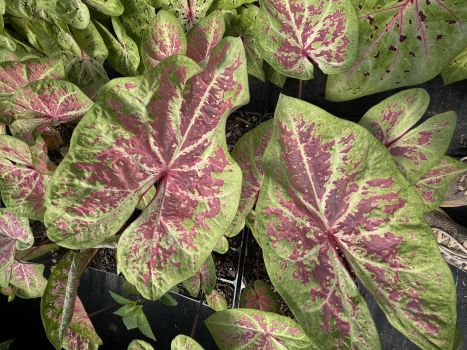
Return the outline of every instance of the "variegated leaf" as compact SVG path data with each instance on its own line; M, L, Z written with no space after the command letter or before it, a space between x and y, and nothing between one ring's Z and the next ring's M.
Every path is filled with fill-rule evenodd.
M229 156L225 142L225 120L232 110L248 101L247 78L244 52L240 40L232 38L224 38L212 53L206 69L202 72L192 60L178 56L168 58L146 75L134 78L117 79L105 86L97 103L75 129L69 153L57 169L48 188L45 220L49 237L63 246L78 248L95 246L117 232L131 215L139 200L150 187L158 182L156 195L147 208L124 232L120 238L117 253L120 268L129 282L135 285L145 298L157 299L177 284L194 274L201 266L230 223L236 211L240 192L240 170Z
M87 3L94 8L100 12L109 16L119 16L123 14L124 8L123 3L119 0L83 0Z
M46 287L47 281L43 275L44 265L31 263L22 263L15 261L12 266L10 283L13 287L15 295L24 298L37 298L42 296Z
M220 240L217 243L213 250L214 251L220 254L224 254L228 251L229 247L229 243L226 237L224 236L222 236Z
M212 51L222 38L225 31L225 25L223 13L219 11L213 11L207 16L189 30L187 34L187 46L186 55L191 58L202 66L205 66Z
M283 88L287 78L286 76L282 74L277 71L266 62L263 62L263 67L266 79L271 82L275 85L282 89Z
M258 22L258 40L262 53L263 58L277 71L287 76L305 80L313 78L313 63L317 64L322 71L327 74L335 74L346 70L354 63L358 48L358 26L357 17L351 0L336 0L332 1L310 0L260 0L262 17Z
M240 300L240 307L254 309L279 313L280 309L279 299L270 286L263 281L257 280L251 284L246 287L242 290Z
M67 329L65 330L65 334L62 345L65 350L96 350L102 343L102 341L95 331L92 323L78 295L75 299L73 313L72 317Z
M467 79L467 46L463 51L456 56L449 64L445 66L441 72L444 84L449 84L463 80Z
M272 131L272 125L273 121L269 120L242 136L235 146L232 152L232 156L237 162L242 170L243 177L242 184L242 190L238 210L233 222L226 232L226 236L231 237L239 233L245 225L245 220L255 205L261 188L264 175L262 164L263 155L270 138Z
M260 349L277 350L282 350L286 349L291 350L308 349L312 349L312 344L300 326L291 319L274 313L250 309L231 309L215 313L210 316L205 322L215 341L220 350Z
M263 159L265 177L256 208L255 235L262 248L269 277L309 336L322 347L327 349L344 348L379 349L378 335L367 307L352 278L353 272L373 296L391 324L416 344L426 349L450 349L454 338L456 305L455 288L450 270L442 259L430 229L423 220L423 204L413 188L397 169L389 154L381 143L362 127L337 118L314 106L282 95L276 109L272 136Z
M171 350L204 350L202 346L197 342L193 339L185 335L179 334L172 340L171 345Z
M80 278L96 251L92 249L81 252L69 251L59 262L55 267L49 277L48 283L41 301L40 311L42 320L48 339L57 350L62 349L62 344L75 309L75 302Z
M128 346L127 350L154 350L154 348L150 344L145 341L137 339L133 340L132 340L130 344Z
M453 111L436 115L415 128L410 129L421 117L425 112L429 102L429 97L425 90L419 89L410 89L398 93L384 100L366 112L359 123L374 134L387 148L401 171L411 183L415 183L436 164L446 151L450 143L456 124L456 115Z
M187 280L183 282L184 287L188 290L193 297L197 297L201 288L204 294L210 293L215 287L216 283L216 270L214 261L212 255L209 255L208 257L201 267L198 272L197 272Z
M163 60L173 55L185 55L187 48L187 40L182 26L178 19L171 13L164 10L160 10L155 17L154 22L143 35L141 49L142 60L147 71L153 69Z
M115 33L115 36L103 25L98 22L96 22L97 27L101 33L109 51L108 61L110 64L116 71L125 76L133 76L137 74L137 70L140 63L140 58L138 46L132 38L126 34L126 30L120 22L119 17L112 17L111 19L113 28Z
M326 98L335 101L342 101L349 100L386 90L423 83L435 77L467 44L467 36L464 28L467 16L467 8L463 2L458 0L390 0L386 1L378 0L365 1L353 0L358 9L359 17L359 46L357 58L348 71L328 77L326 91Z
M217 8L225 10L230 10L235 9L245 4L255 3L255 0L217 0Z
M207 13L213 2L213 0L167 0L167 4L164 6L170 11L175 14L180 21L186 29L190 29L203 18L205 17Z
M0 102L0 107L3 112L2 121L9 122L12 134L30 144L34 143L35 135L40 134L42 128L46 126L54 126L63 123L77 120L91 107L92 101L85 95L74 84L60 80L41 80L33 82L18 90L13 94L8 96L5 100Z
M460 174L467 173L467 164L466 164L448 156L443 156L437 163L414 184L416 189L420 193L425 205L425 212L430 212L437 209L442 204L447 190L452 181Z
M215 289L214 288L211 292L205 295L206 301L209 307L215 311L222 311L227 309L228 308L227 301L224 295L220 292Z
M65 75L64 68L62 61L57 59L49 59L39 58L37 59L30 59L23 61L17 61L17 60L2 62L0 64L0 96L4 96L13 94L17 91L33 81L45 79L64 79Z
M150 5L148 1L144 0L120 0L123 4L124 8L124 12L119 18L126 31L131 38L139 45L141 44L141 39L144 33L154 22L155 12L155 8Z

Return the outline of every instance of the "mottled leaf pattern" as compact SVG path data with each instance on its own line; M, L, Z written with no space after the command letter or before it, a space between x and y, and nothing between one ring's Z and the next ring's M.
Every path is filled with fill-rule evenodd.
M198 23L201 19L205 17L209 9L213 2L213 0L168 0L165 6L170 11L175 14L183 25L188 29L192 28L194 24Z
M148 343L142 340L136 339L134 340L132 340L127 349L128 350L154 350L154 348Z
M59 124L76 120L80 118L92 105L92 101L85 95L74 84L60 80L42 80L33 82L18 90L13 94L8 96L5 101L1 101L0 106L3 111L2 121L10 122L10 129L12 134L22 139L31 145L34 141L34 136L41 133L41 128L48 126L54 126Z
M31 263L22 263L15 261L12 266L10 284L14 287L13 289L16 295L22 298L37 298L42 296L46 287L47 281L43 275L44 265Z
M279 299L268 284L260 280L256 280L251 284L244 288L241 293L240 302L240 307L245 308L254 309L273 312L279 313L280 309Z
M142 37L145 31L154 23L155 11L154 7L151 6L148 1L144 0L120 0L123 4L124 8L124 12L119 18L121 22L125 28L128 35L139 45Z
M445 66L441 72L443 80L445 84L449 84L463 80L467 79L467 46L463 51L454 58L449 64Z
M397 169L389 154L381 143L362 127L335 117L315 106L281 95L275 112L273 133L263 159L265 177L256 208L255 236L263 249L263 254L270 279L307 333L323 348L348 348L379 349L378 336L367 307L346 267L350 268L375 299L392 325L424 349L451 349L455 327L455 289L450 270L440 256L431 230L423 220L422 202L412 187Z
M226 310L228 308L227 301L224 295L220 292L215 289L214 288L211 292L205 295L206 301L209 307L217 312L220 311Z
M203 348L193 339L185 335L179 334L181 335L178 335L172 340L171 345L171 350L203 350Z
M216 270L214 261L212 255L209 255L208 257L201 267L198 272L183 282L184 287L188 290L193 297L197 297L201 289L205 295L209 293L215 288L216 282Z
M123 14L124 8L122 2L119 0L83 0L86 2L101 13L111 16L119 16Z
M225 10L230 10L235 9L245 4L253 3L256 1L254 0L218 0L217 8Z
M325 74L333 74L344 71L352 65L357 54L358 34L358 25L356 13L350 0L323 1L319 0L260 0L262 18L259 20L257 34L263 57L272 67L284 75L300 79L311 79L313 75L313 61Z
M205 322L215 341L220 350L261 349L279 350L289 349L287 350L310 349L312 344L299 325L289 318L274 313L250 309L230 309L211 315Z
M222 38L225 31L225 25L223 13L219 11L213 11L187 32L187 48L186 55L204 67L207 62L212 51Z
M148 70L153 69L163 60L173 55L185 55L187 47L187 40L182 25L174 15L169 12L161 9L157 14L153 23L144 34L142 39L141 52L142 60L147 71Z
M230 227L226 232L226 237L234 236L240 232L245 225L245 221L248 215L254 207L261 188L264 175L262 164L262 158L267 145L269 141L272 130L272 125L273 121L270 120L261 124L251 131L242 136L235 146L232 152L232 156L237 162L242 170L243 176L242 189L238 211Z
M216 252L220 254L224 254L228 251L229 247L229 243L226 237L224 236L223 235L219 241L218 241L216 245L213 249Z
M212 53L206 69L199 73L199 67L191 60L175 55L165 60L145 76L112 80L102 91L97 103L75 129L69 153L57 169L48 188L45 222L51 239L66 247L92 247L116 233L130 216L142 195L157 182L157 193L153 200L138 218L122 233L117 250L119 267L129 282L135 285L143 296L155 300L199 269L232 220L235 213L240 192L240 170L230 157L225 144L225 119L232 110L248 101L247 80L244 54L240 39L224 38ZM85 182L86 186L77 185Z
M82 252L68 251L55 267L49 277L45 291L41 301L41 316L47 337L52 344L57 350L61 349L63 340L73 315L79 282L81 276L90 261L95 254L95 250L90 249Z
M410 129L423 115L429 103L429 97L425 90L419 89L410 89L398 93L384 100L369 110L361 119L360 124L374 134L387 148L401 171L411 183L415 183L437 163L449 146L456 124L456 115L453 111L436 115L415 128Z
M462 173L467 173L467 164L466 164L448 156L443 156L435 166L434 166L415 183L415 187L420 194L425 204L425 212L430 212L437 209L443 202L447 189L456 176Z
M353 99L386 90L422 83L431 79L440 73L443 67L466 46L467 42L464 25L467 17L467 9L464 2L459 0L393 0L385 1L377 0L365 1L353 0L359 12L359 50L357 59L347 72L328 77L326 93L327 98L334 101L341 101Z

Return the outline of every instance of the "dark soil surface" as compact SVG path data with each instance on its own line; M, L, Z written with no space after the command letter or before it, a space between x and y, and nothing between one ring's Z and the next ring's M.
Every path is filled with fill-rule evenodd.
M226 133L227 143L229 147L233 147L240 138L246 133L251 130L260 123L261 114L248 112L236 111L229 116L227 120L226 129Z
M105 248L101 248L97 253L89 265L91 267L101 270L116 273L117 271L116 249Z

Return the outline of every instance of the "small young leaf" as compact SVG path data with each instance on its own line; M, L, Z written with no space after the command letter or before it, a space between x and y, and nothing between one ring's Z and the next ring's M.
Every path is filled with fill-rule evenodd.
M174 13L187 30L191 29L191 28L203 18L205 17L207 13L213 2L213 0L167 0L167 4L164 5L170 12Z
M132 313L136 315L138 307L135 302L130 303L132 304L128 304L124 305L118 309L114 312L112 313L118 316L125 317L131 317ZM137 323L138 322L134 323L137 324ZM135 325L134 329L136 327Z
M346 70L354 63L358 48L358 26L357 17L352 2L348 0L339 0L328 2L313 0L260 0L262 18L258 20L258 40L262 53L263 58L275 69L284 75L305 80L313 78L313 63L317 64L322 71L327 74L335 74Z
M177 306L178 303L176 299L169 294L171 293L166 293L159 299L162 303L168 306Z
M130 304L134 304L135 302L132 300L126 298L114 292L109 290L109 292L112 298L118 303L124 305Z
M61 349L66 330L72 318L75 305L75 301L80 278L96 251L91 249L82 252L68 251L65 255L54 268L50 276L43 296L41 300L40 310L43 323L48 339L57 350Z
M10 283L14 288L15 295L16 295L22 298L37 298L42 296L47 284L47 280L43 277L44 265L40 264L24 263L20 263L15 261L12 266Z
M137 320L138 328L141 332L143 334L149 338L155 341L156 341L155 335L154 334L143 310L143 307L141 306L138 313Z
M260 280L256 280L251 284L246 287L242 290L240 298L240 308L248 308L279 313L280 311L280 306L279 301L277 296L268 284Z
M467 79L467 46L463 51L456 56L449 64L445 66L441 72L444 84L449 84L463 80Z
M94 8L100 12L106 15L111 16L119 16L123 14L124 8L122 2L119 0L83 0L86 2Z
M224 254L228 251L229 247L229 243L226 237L224 236L221 237L221 238L213 249L216 252L220 254Z
M199 272L197 272L197 273L186 280L182 282L184 288L189 292L192 297L197 298L201 290L201 282L199 274Z
M140 310L139 306L132 306L130 312L130 308L123 310L126 306L130 306L128 304L120 309L120 314L121 312L122 316L122 320L127 330L131 330L137 328L138 326L138 318L140 313L139 309ZM128 313L125 315L123 315L124 313Z
M164 10L160 10L155 17L154 22L143 35L141 47L141 52L142 60L146 70L154 69L161 61L173 55L185 55L187 48L187 40L182 26L178 19L174 15L169 12Z
M354 5L359 7L359 41L357 58L348 71L329 76L326 88L326 98L335 101L344 101L395 88L419 84L429 80L438 75L454 56L460 53L467 44L464 25L466 14L465 4L461 1L455 0L448 0L424 1L420 0L402 1L368 1L354 0Z
M224 295L220 292L214 289L211 292L205 295L206 300L209 307L217 312L220 311L226 310L228 308L227 301Z
M171 345L171 350L204 350L195 340L185 335L179 334L172 340Z
M286 76L282 74L277 71L266 62L263 62L263 67L265 74L266 79L271 82L275 85L282 89L283 88L287 78Z
M300 326L291 319L274 313L250 309L231 309L215 313L210 316L205 322L218 347L222 350L259 349L277 350L287 349L291 350L308 349L313 348L311 342L305 334Z
M145 31L154 23L155 11L154 7L151 6L148 1L144 0L120 0L123 4L124 8L124 12L119 18L129 36L139 45L141 44L141 39Z
M132 340L130 344L128 346L127 350L154 350L154 348L148 343L142 340L136 339L134 340Z

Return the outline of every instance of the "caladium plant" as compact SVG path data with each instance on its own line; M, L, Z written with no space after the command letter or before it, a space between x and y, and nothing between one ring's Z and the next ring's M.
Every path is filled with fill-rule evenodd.
M449 84L466 79L467 79L467 46L463 51L456 56L447 66L445 66L441 72L443 80L445 84Z
M183 282L183 285L189 292L193 297L197 297L202 289L204 294L208 294L212 292L215 287L216 283L216 270L214 261L212 256L210 254L199 270L192 276L188 279Z
M448 64L467 44L467 36L464 29L467 12L466 8L462 1L454 0L436 0L430 1L414 0L392 1L353 1L358 10L359 32L359 45L357 58L348 71L328 77L326 97L334 101L345 101L378 92L400 87L422 83L431 79L440 73L444 66Z
M279 313L280 307L279 300L277 296L268 284L260 280L256 280L251 284L246 287L242 291L240 301L240 307L260 310L272 312Z
M367 307L352 278L354 274L373 295L391 323L416 344L428 349L451 348L454 337L455 321L455 289L450 272L440 255L430 229L423 220L422 211L423 205L415 191L398 170L384 146L364 129L352 123L340 120L313 105L281 95L276 110L272 135L263 160L265 177L256 208L255 235L262 248L267 270L272 282L286 301L307 333L316 343L327 348L379 348L378 336Z

